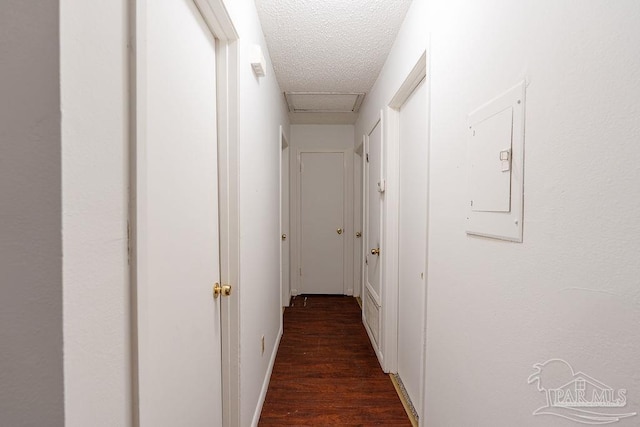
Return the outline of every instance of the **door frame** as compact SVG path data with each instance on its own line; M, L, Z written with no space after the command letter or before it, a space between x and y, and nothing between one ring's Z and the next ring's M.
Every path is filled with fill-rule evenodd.
M218 144L220 273L222 283L233 285L233 296L221 299L221 316L222 362L221 370L222 390L223 425L236 426L240 425L240 378L239 347L240 339L239 274L240 268L239 245L239 159L238 146L239 124L239 57L238 34L222 0L192 0L199 11L216 40L217 120ZM137 191L138 187L138 177L137 153L142 151L146 142L146 131L144 121L146 114L146 88L143 77L146 72L146 38L137 36L146 32L146 8L148 0L132 0L129 4L129 35L131 47L129 51L130 116L129 125L129 234L130 238L129 255L131 290L130 298L131 322L132 396L132 419L134 427L139 425L138 302L138 259L137 255L138 215Z
M290 174L290 196L290 254L296 254L295 258L290 255L290 276L291 296L300 295L301 250L302 246L301 235L302 220L301 215L301 153L342 153L344 177L343 188L344 205L343 209L344 249L343 290L343 295L353 295L353 285L351 280L353 276L353 241L355 237L353 230L353 212L352 193L353 187L352 180L353 148L329 148L325 149L315 148L303 148L297 147L292 157L290 152L291 163Z
M405 77L386 107L387 123L388 123L386 136L388 157L387 170L388 187L391 193L395 196L393 200L387 199L387 211L390 215L385 222L385 235L389 250L389 259L386 265L385 283L387 284L387 297L384 301L392 305L387 306L383 329L387 331L388 340L385 341L386 362L385 371L397 373L398 367L399 265L399 235L400 147L400 110L424 79L427 91L427 111L429 111L430 85L427 71L428 57L426 49L417 61L412 69ZM425 387L424 368L426 360L426 318L428 286L428 259L429 223L429 179L426 192L427 206L426 228L427 234L425 268L425 298L423 302L424 312L424 320L421 353L420 394L419 398L423 413L419 414L420 420L424 420L424 409ZM427 145L427 168L429 168L430 156L430 115L428 112L426 141Z

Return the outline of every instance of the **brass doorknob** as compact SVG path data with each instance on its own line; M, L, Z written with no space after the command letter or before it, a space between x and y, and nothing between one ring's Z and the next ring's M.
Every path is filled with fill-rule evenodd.
M379 257L380 253L380 248L374 248L376 249L371 249L371 254L374 255L378 255Z
M359 238L363 235L362 234L361 232L356 232L355 236L357 237L355 238Z
M341 235L343 233L343 229L342 228L338 228L336 231L337 231L337 234Z
M281 238L282 240L286 240L287 239L287 235L286 234L282 234Z
M219 283L215 283L214 287L213 288L213 295L214 299L217 299L220 295L224 296L228 296L231 295L231 286L227 285L220 286Z

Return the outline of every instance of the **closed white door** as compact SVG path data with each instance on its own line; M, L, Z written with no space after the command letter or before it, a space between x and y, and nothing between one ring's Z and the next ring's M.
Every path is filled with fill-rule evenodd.
M363 285L362 277L363 267L363 258L362 254L363 240L362 234L363 226L363 158L360 154L356 153L354 160L354 196L355 200L354 205L354 223L355 233L351 235L355 237L354 252L354 294L362 298L364 294L362 289ZM364 146L362 148L364 153Z
M427 113L427 86L423 81L400 109L399 179L399 245L398 344L398 373L415 408L421 414L420 381L423 373L422 364L424 334L426 258L427 242L427 135L426 121Z
M344 256L345 250L344 223L345 165L343 152L302 152L300 156L301 167L300 194L301 245L300 264L301 271L300 294L344 294Z
M289 221L289 147L283 147L281 151L281 181L280 185L281 199L281 274L282 306L289 306L290 296L290 264Z
M215 40L192 0L155 0L138 2L137 37L143 41L137 53L138 125L137 166L137 278L139 415L141 427L222 426L220 298L214 300L211 288L220 278L219 255Z
M363 318L373 339L372 345L380 352L380 339L382 304L381 294L382 274L382 255L384 250L382 246L382 192L384 188L384 183L382 179L382 125L379 121L365 139L365 167L364 182L365 216L364 273Z
M380 305L381 289L381 245L382 217L381 213L383 184L382 177L382 142L381 125L379 121L368 137L366 160L366 191L367 207L366 218L365 273L365 285L373 295L375 301Z

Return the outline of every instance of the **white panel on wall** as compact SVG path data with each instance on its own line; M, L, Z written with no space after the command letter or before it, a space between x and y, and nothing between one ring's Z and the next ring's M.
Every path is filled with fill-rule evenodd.
M471 200L470 204L472 211L483 212L510 212L510 180L511 176L509 167L503 167L501 157L508 157L511 151L513 109L510 107L471 126L471 136L469 144L470 164L470 182Z
M469 115L468 160L468 182L469 196L467 216L467 233L489 237L522 242L523 189L524 119L525 81L477 109Z

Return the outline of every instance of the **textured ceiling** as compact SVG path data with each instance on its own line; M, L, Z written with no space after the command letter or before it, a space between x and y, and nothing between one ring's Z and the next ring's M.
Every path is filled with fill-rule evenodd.
M412 0L255 0L277 79L283 91L302 92L368 92L374 83L384 63ZM292 123L313 123L313 113L291 113ZM343 113L352 119L357 116L352 113ZM327 120L328 115L318 115L319 119ZM347 120L344 116L339 121Z

